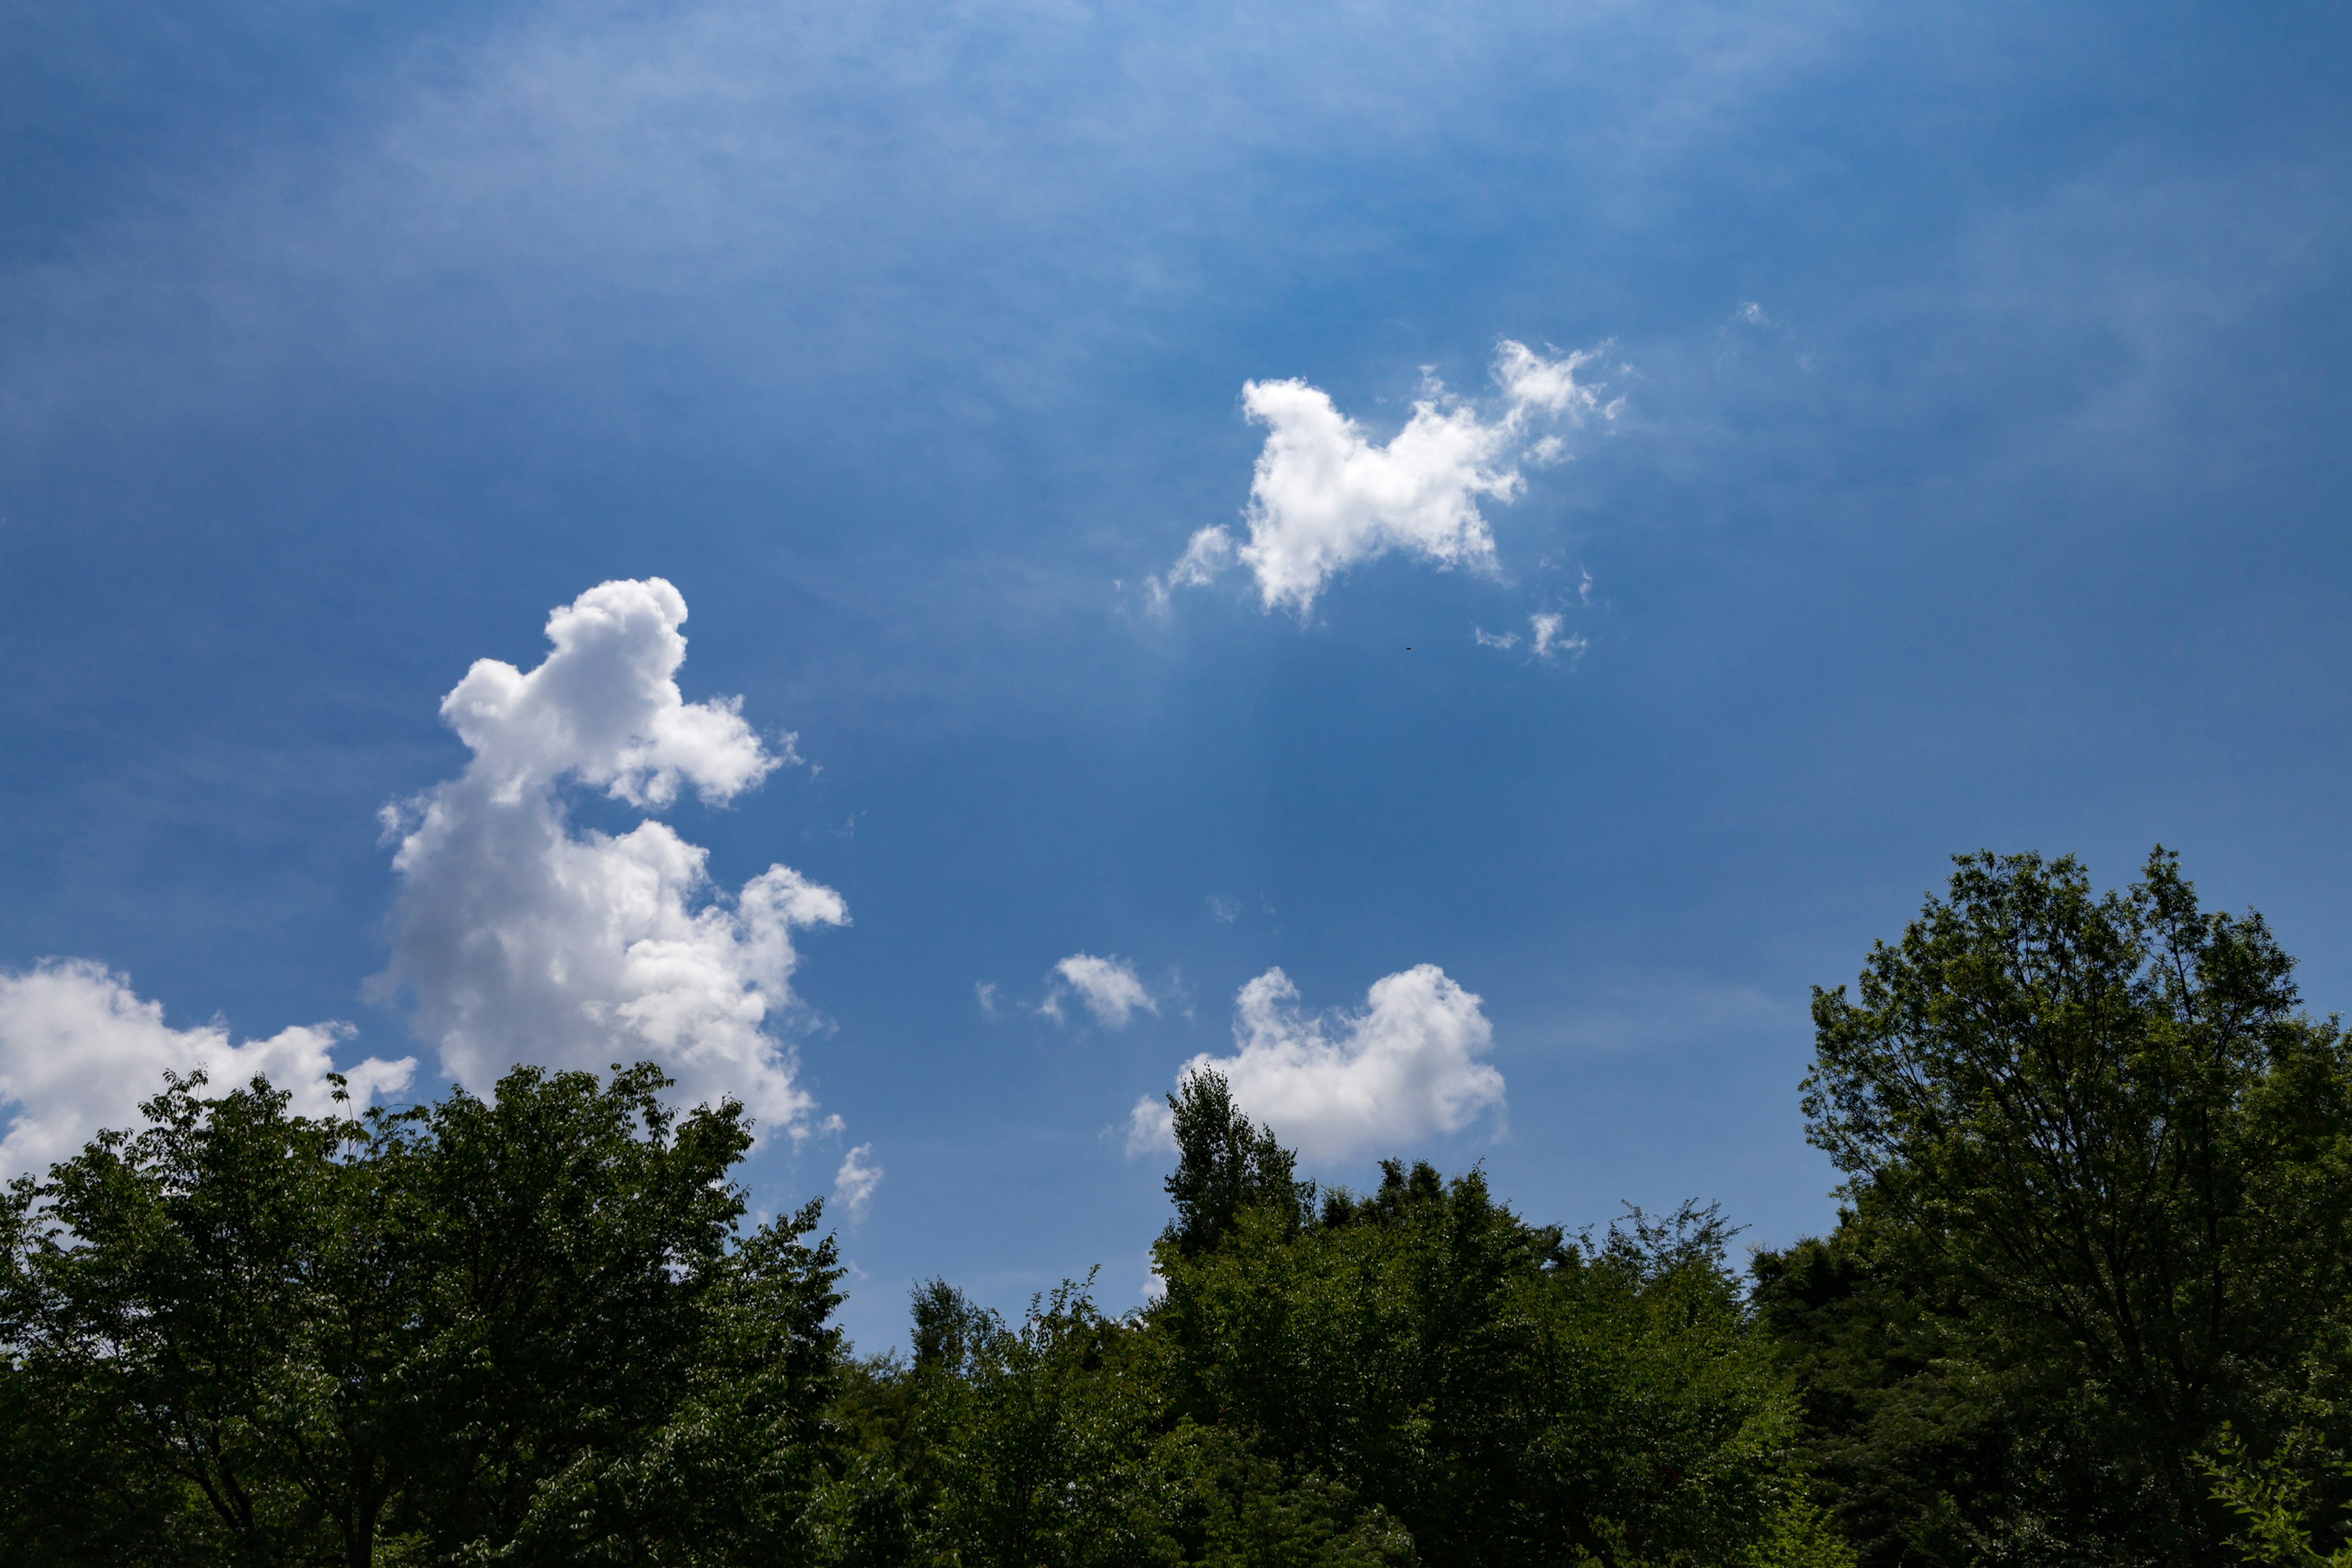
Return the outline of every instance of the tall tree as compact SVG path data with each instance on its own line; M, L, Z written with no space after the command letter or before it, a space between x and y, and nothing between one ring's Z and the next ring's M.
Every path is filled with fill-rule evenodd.
M2009 1459L2055 1500L2073 1542L2048 1548L2060 1558L2212 1562L2231 1530L2198 1458L2226 1421L2256 1435L2276 1426L2269 1395L2293 1376L2352 1279L2352 1054L2342 1030L2302 1014L2287 957L2259 916L2203 911L2172 856L2159 849L2130 889L2099 895L2074 859L1969 855L1898 942L1874 947L1857 990L1815 991L1816 1065L1804 1088L1810 1134L1846 1174L1852 1211L1838 1258L1804 1264L1816 1310L1836 1295L1822 1269L1835 1263L1869 1285L1924 1363L1960 1369L1988 1415L1976 1430L2008 1432ZM1785 1290L1765 1305L1792 1308L1803 1292ZM1790 1279L1788 1259L1768 1259L1765 1272Z
M1738 1563L1779 1539L1781 1561L1837 1563L1840 1551L1811 1530L1792 1463L1793 1411L1766 1347L1747 1331L1737 1282L1722 1264L1726 1230L1712 1211L1688 1210L1664 1223L1636 1216L1595 1244L1528 1224L1492 1196L1480 1172L1445 1182L1432 1167L1389 1163L1380 1189L1363 1198L1334 1191L1308 1224L1281 1191L1240 1212L1216 1247L1186 1254L1178 1231L1157 1252L1167 1296L1151 1315L1172 1414L1237 1438L1256 1458L1319 1481L1402 1524L1420 1563L1484 1568L1584 1561L1628 1563Z
M1216 1246L1245 1211L1269 1207L1294 1224L1304 1218L1316 1195L1313 1184L1296 1182L1296 1157L1268 1129L1257 1126L1237 1107L1227 1079L1216 1069L1204 1068L1184 1075L1178 1093L1167 1097L1179 1163L1164 1183L1175 1213L1165 1236L1187 1258Z
M145 1108L151 1125L136 1135L108 1131L42 1183L15 1187L7 1285L9 1357L21 1395L91 1454L110 1453L167 1484L173 1501L150 1516L156 1538L131 1546L129 1556L180 1551L226 1562L371 1562L386 1502L405 1477L411 1446L402 1371L417 1344L421 1295L412 1251L381 1244L407 1140L402 1119L310 1121L287 1114L287 1096L260 1082L207 1101L199 1078L174 1081ZM341 1158L372 1144L380 1159Z
M1016 1328L937 1280L914 1292L912 1363L887 1357L855 1368L844 1413L861 1447L825 1510L841 1561L1012 1568L1200 1564L1206 1568L1492 1568L1574 1563L1686 1568L1850 1568L1851 1557L1807 1499L1793 1455L1793 1405L1723 1262L1728 1233L1714 1211L1691 1208L1662 1222L1636 1215L1597 1242L1526 1223L1493 1196L1478 1171L1449 1182L1429 1165L1390 1162L1370 1194L1302 1184L1291 1152L1239 1110L1222 1077L1192 1075L1173 1103L1178 1160L1168 1186L1174 1215L1153 1252L1165 1294L1134 1314L1107 1319L1077 1284L1037 1299Z
M366 1565L387 1560L731 1562L736 1545L786 1562L838 1359L831 1245L804 1243L815 1209L739 1240L742 1196L726 1179L750 1142L735 1105L672 1114L657 1071L642 1066L611 1079L517 1068L487 1101L457 1090L429 1109L306 1120L263 1081L205 1099L200 1079L175 1080L150 1105L143 1131L102 1133L83 1153L10 1192L0 1319L6 1352L0 1436L41 1468L44 1425L85 1458L63 1492L34 1498L12 1542L33 1561ZM111 1494L138 1537L91 1531L69 1514Z

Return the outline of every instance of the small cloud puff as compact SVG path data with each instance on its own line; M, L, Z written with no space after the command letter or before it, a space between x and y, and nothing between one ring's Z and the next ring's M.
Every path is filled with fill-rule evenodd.
M1159 1007L1127 960L1077 953L1059 961L1054 971L1059 982L1078 996L1099 1025L1112 1028L1123 1027L1137 1010L1157 1013ZM1058 987L1039 1009L1058 1021L1063 1017Z
M137 997L127 977L86 959L47 960L26 972L0 973L0 1107L8 1110L5 1136L0 1138L0 1178L38 1173L77 1152L100 1130L139 1126L138 1105L163 1089L163 1073L205 1073L211 1092L226 1092L260 1075L290 1095L294 1112L316 1117L334 1110L331 1047L353 1033L341 1022L288 1028L267 1039L234 1044L222 1023L176 1030L164 1024L162 1005ZM353 1109L406 1089L417 1064L413 1057L389 1061L371 1057L345 1074Z
M1357 423L1339 412L1328 394L1300 379L1245 383L1241 399L1247 417L1268 427L1244 512L1249 540L1239 543L1223 525L1199 530L1166 577L1149 584L1154 603L1164 606L1173 587L1204 585L1237 561L1254 573L1265 610L1286 606L1304 619L1331 577L1349 567L1400 549L1444 568L1496 569L1494 541L1478 504L1482 498L1508 503L1524 489L1519 463L1545 466L1564 459L1565 446L1555 434L1535 435L1535 420L1614 418L1622 400L1604 404L1575 374L1596 356L1592 350L1550 358L1507 339L1497 348L1491 376L1502 393L1503 410L1490 420L1433 381L1405 426L1385 445L1374 445Z
M1599 351L1575 351L1557 359L1547 359L1515 341L1503 340L1499 344L1491 374L1512 405L1509 416L1516 417L1524 410L1539 410L1549 415L1568 415L1579 418L1605 411L1593 387L1578 384L1574 372L1597 358Z
M1347 1160L1441 1132L1455 1132L1505 1100L1503 1075L1479 1058L1490 1048L1492 1032L1477 998L1430 963L1384 977L1370 987L1363 1012L1317 1016L1300 1012L1297 991L1280 968L1272 969L1244 986L1236 998L1235 1054L1222 1058L1204 1053L1185 1063L1177 1079L1212 1068L1225 1076L1240 1106L1310 1160ZM1145 1096L1132 1109L1128 1141L1129 1154L1172 1146L1171 1119L1165 1100Z
M1236 550L1229 531L1220 525L1198 529L1189 541L1186 552L1171 569L1165 581L1156 577L1147 580L1155 604L1164 606L1172 586L1205 586L1232 563Z
M835 1197L852 1221L861 1221L866 1215L872 1199L885 1174L881 1166L868 1163L873 1145L865 1142L848 1150L835 1174Z
M1531 650L1539 658L1549 658L1564 650L1572 656L1580 655L1588 645L1581 636L1561 636L1565 618L1558 614L1538 614L1530 616L1532 631Z

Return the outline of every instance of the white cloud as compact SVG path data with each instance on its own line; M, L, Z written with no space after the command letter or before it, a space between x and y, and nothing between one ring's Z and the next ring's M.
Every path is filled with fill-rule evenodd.
M1210 526L1197 531L1189 542L1186 552L1171 570L1167 581L1170 586L1204 586L1233 563L1235 547L1228 531L1223 526Z
M1157 1014L1158 1006L1126 960L1079 953L1063 959L1055 965L1055 973L1076 994L1098 1023L1112 1028L1123 1027L1137 1009ZM1057 994L1049 997L1043 1010L1058 1020L1062 1016Z
M1580 654L1588 645L1586 639L1580 635L1562 637L1564 617L1558 614L1539 613L1530 616L1532 631L1531 648L1538 657L1549 658L1562 651L1568 651L1572 657Z
M615 1061L656 1060L691 1100L736 1096L763 1128L805 1136L815 1102L797 1082L793 1055L769 1030L792 1009L793 928L848 921L840 895L776 864L730 897L710 884L705 850L650 819L618 836L572 830L560 791L574 780L635 805L661 806L688 786L713 804L730 800L791 756L766 749L730 700L685 703L673 679L685 656L686 603L669 583L655 580L604 583L549 616L550 655L527 675L499 661L479 660L444 701L441 711L475 753L466 772L388 818L400 841L394 865L402 880L393 964L382 979L414 994L414 1026L454 1078L484 1088L517 1061L598 1070Z
M873 1148L869 1142L849 1149L835 1174L835 1196L852 1221L863 1220L885 1173L881 1166L866 1163Z
M1761 326L1772 324L1760 303L1753 300L1741 302L1736 314L1736 319L1744 323Z
M992 1020L998 1016L997 994L999 987L995 982L976 982L974 988L976 1004L983 1018Z
M1225 1076L1241 1108L1309 1159L1341 1160L1390 1150L1436 1132L1455 1132L1504 1099L1504 1078L1480 1059L1492 1042L1479 998L1426 963L1374 983L1363 1012L1317 1016L1299 1011L1297 990L1280 968L1272 969L1242 987L1236 1002L1235 1055L1220 1058L1203 1052L1184 1065L1177 1079L1212 1068ZM1173 1145L1165 1100L1144 1097L1130 1113L1129 1152Z
M1580 418L1604 411L1593 387L1576 383L1575 371L1598 357L1598 351L1574 351L1557 359L1548 359L1515 341L1506 340L1499 344L1491 374L1512 405L1511 415L1517 416L1524 408Z
M657 578L641 582L606 582L551 614L545 631L555 650L528 675L499 660L478 659L442 703L443 717L476 753L467 775L502 801L545 790L568 775L634 805L660 807L672 803L683 780L708 800L721 803L757 783L791 755L771 755L740 713L740 699L686 704L673 677L686 657L686 603L672 584Z
M1482 498L1509 502L1524 489L1519 464L1560 461L1565 450L1556 435L1535 436L1533 421L1614 416L1619 404L1603 404L1574 374L1594 355L1587 351L1550 359L1507 339L1499 345L1491 374L1502 393L1503 410L1492 420L1433 382L1406 424L1385 446L1375 446L1355 421L1341 415L1325 392L1297 379L1244 384L1242 404L1249 418L1268 427L1245 511L1249 540L1239 545L1223 526L1199 530L1166 579L1150 584L1155 601L1163 604L1171 587L1205 584L1235 560L1253 570L1265 610L1286 605L1304 618L1330 577L1350 566L1400 549L1445 568L1494 569L1495 542L1478 504Z
M290 1095L295 1112L319 1116L332 1110L331 1048L353 1032L341 1022L290 1027L269 1038L234 1045L223 1023L177 1030L164 1024L162 1005L138 998L126 977L88 959L47 960L27 972L0 973L0 1105L8 1116L5 1136L0 1138L0 1176L44 1173L51 1163L73 1155L101 1128L135 1129L142 1124L138 1104L163 1089L163 1072L205 1072L213 1094L241 1087L257 1073ZM371 1057L347 1071L352 1110L408 1085L416 1064L412 1057L391 1062Z
M1538 658L1549 659L1563 652L1570 653L1572 662L1589 645L1581 635L1564 635L1565 616L1558 613L1537 613L1529 616L1531 632L1528 640L1531 652ZM1480 647L1507 650L1517 647L1521 640L1517 633L1491 634L1474 626L1474 638Z
M1173 1150L1172 1113L1161 1099L1148 1095L1139 1098L1131 1110L1125 1151L1130 1158L1152 1150Z

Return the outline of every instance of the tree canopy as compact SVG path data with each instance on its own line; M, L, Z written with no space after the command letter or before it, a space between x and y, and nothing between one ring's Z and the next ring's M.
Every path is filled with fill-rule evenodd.
M611 1079L517 1068L487 1101L457 1089L433 1107L306 1120L262 1080L206 1100L201 1079L175 1080L149 1105L143 1131L105 1133L44 1183L18 1182L8 1194L0 1331L5 1337L10 1552L27 1562L229 1563L582 1562L632 1553L641 1540L702 1543L666 1554L678 1562L786 1561L814 1472L802 1450L821 1423L839 1354L832 1243L809 1241L815 1208L741 1237L742 1195L726 1179L749 1142L736 1106L673 1116L649 1067Z
M486 1096L307 1119L270 1085L168 1080L139 1129L109 1131L0 1204L0 1564L597 1564L964 1568L1223 1568L1846 1567L2346 1562L2352 1486L2352 1042L2301 1007L2290 962L2259 916L2209 912L2162 850L2128 889L2100 894L2074 860L1970 855L1898 940L1872 949L1856 985L1814 993L1815 1064L1801 1090L1811 1135L1845 1176L1836 1228L1730 1266L1734 1229L1713 1205L1576 1231L1524 1218L1472 1170L1388 1160L1370 1191L1318 1185L1213 1070L1192 1073L1168 1105L1177 1147L1151 1302L1114 1314L1073 1279L1008 1318L938 1279L912 1289L908 1352L858 1356L833 1323L842 1270L817 1205L753 1226L736 1174L751 1138L736 1104L672 1110L650 1066L599 1076L517 1068Z
M2098 895L2074 860L1969 855L1898 942L1873 949L1857 990L1816 991L1817 1066L1804 1086L1811 1135L1847 1175L1847 1208L1834 1235L1757 1259L1758 1308L1804 1385L1816 1462L1869 1561L2214 1562L2238 1527L2210 1471L2225 1431L2271 1449L2298 1425L2296 1391L2330 1361L2352 1272L2352 1051L2337 1024L2302 1013L2289 960L2259 916L2203 911L2174 858L2159 849L2129 889Z

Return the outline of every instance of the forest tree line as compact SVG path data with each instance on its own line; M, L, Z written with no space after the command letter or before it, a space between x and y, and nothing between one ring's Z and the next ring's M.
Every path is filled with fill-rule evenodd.
M2074 860L1971 855L1897 941L1873 948L1856 986L1815 991L1806 1125L1845 1178L1832 1233L1744 1258L1718 1207L1627 1215L1598 1233L1529 1222L1469 1173L1390 1161L1373 1191L1318 1186L1209 1072L1171 1100L1178 1152L1151 1303L1113 1315L1072 1280L1007 1319L937 1279L913 1291L908 1352L858 1356L835 1323L842 1269L817 1205L755 1227L732 1174L751 1142L739 1106L668 1110L650 1066L596 1076L518 1068L488 1096L307 1119L269 1086L168 1082L140 1129L109 1131L0 1204L0 1564L1067 1565L1539 1565L2352 1564L2352 1044L2303 1008L2288 959L2259 916L2209 912L2162 850L2130 888L2100 893Z

